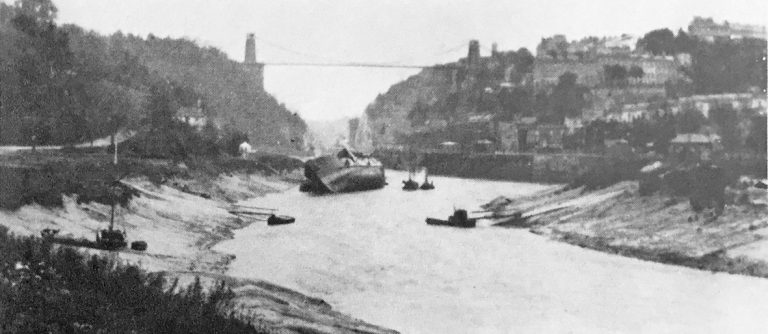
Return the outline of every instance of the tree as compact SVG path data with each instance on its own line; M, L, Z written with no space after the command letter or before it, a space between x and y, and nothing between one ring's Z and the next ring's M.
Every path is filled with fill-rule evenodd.
M633 78L638 79L642 78L644 76L644 72L642 68L642 67L636 65L632 65L629 70L628 72L628 76Z
M627 84L627 80L628 74L627 70L623 65L617 64L611 65L604 65L603 69L604 71L604 76L606 81L610 87L625 87Z
M531 73L534 66L534 62L535 58L527 48L519 48L515 54L515 58L513 62L515 69L518 73Z
M69 48L67 34L56 27L53 23L25 14L19 14L10 21L14 28L23 35L15 41L20 53L20 57L13 62L13 71L18 75L17 108L28 112L24 117L25 121L21 124L23 136L39 143L60 142L67 142L78 138L72 137L83 133L83 117L79 113L76 102L69 93L71 80L74 75L72 54Z
M51 0L17 0L14 5L16 11L16 15L24 15L35 19L39 23L51 23L56 19L57 13L57 9Z
M728 150L736 150L740 144L739 131L737 127L738 125L738 118L737 111L732 108L731 105L725 105L723 106L719 106L710 111L710 116L718 128L718 132L721 137L724 148Z
M141 107L144 101L144 97L141 93L126 87L103 80L94 87L94 93L96 102L91 121L95 128L93 131L100 134L104 132L108 133L111 138L111 144L115 145L115 137L121 130L133 128L139 124Z
M587 88L577 84L577 75L571 72L567 72L559 77L558 83L555 87L550 97L552 108L552 114L548 118L549 122L562 123L565 117L576 117L581 116L582 111L586 106L586 101L585 96L588 92Z
M696 94L712 94L749 91L753 86L765 91L766 87L766 75L768 71L766 58L768 47L765 40L748 39L716 41L712 43L702 43L694 51L691 56L692 60L691 76Z
M675 37L672 31L666 28L654 30L646 34L642 38L638 40L636 47L656 55L673 54L675 51Z
M502 118L510 120L514 118L517 115L530 115L534 107L531 92L522 87L515 87L511 89L504 89L499 94L499 101L503 114Z
M675 38L674 43L674 49L676 53L690 53L694 51L697 46L697 42L696 39L692 38L681 29L679 29Z

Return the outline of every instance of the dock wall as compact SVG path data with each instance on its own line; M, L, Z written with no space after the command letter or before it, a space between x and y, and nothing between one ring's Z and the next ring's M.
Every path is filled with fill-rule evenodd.
M431 174L439 175L498 180L552 183L563 183L570 182L589 169L598 165L606 163L606 157L599 155L575 154L505 154L483 153L448 152L433 151L429 152L418 152L395 150L377 150L373 155L378 159L388 168L405 170L409 168L427 167Z

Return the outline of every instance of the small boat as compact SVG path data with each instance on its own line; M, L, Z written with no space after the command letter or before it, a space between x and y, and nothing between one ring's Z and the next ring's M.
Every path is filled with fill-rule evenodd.
M404 184L402 189L407 191L411 191L419 189L419 183L413 180L409 177L410 178L406 181L402 181L403 183Z
M431 190L435 188L433 183L428 180L428 173L426 169L425 170L425 180L423 184L420 187L421 190Z
M447 219L449 220L444 220L433 218L426 218L426 222L428 225L432 225L447 226L465 228L472 228L476 226L477 219L473 218L468 218L467 211L462 209L454 210L454 214Z
M276 215L272 214L267 220L267 225L279 225L290 224L295 222L295 218L293 217L282 215Z

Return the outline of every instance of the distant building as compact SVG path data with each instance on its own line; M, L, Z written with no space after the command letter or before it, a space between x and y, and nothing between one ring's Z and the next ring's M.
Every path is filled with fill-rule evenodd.
M633 79L629 82L634 86L640 85L651 86L662 86L667 82L676 82L685 78L684 74L679 70L683 64L679 61L687 61L687 58L676 59L670 56L610 55L602 55L591 59L583 60L564 60L536 59L533 71L533 81L535 86L540 87L556 85L560 76L567 72L577 74L577 83L592 88L605 85L604 65L620 65L628 69L635 65L643 69L643 76L637 79Z
M207 118L204 114L199 102L198 101L198 106L192 107L182 107L177 110L176 114L176 118L181 121L191 126L195 127L199 129L206 125L207 121Z
M726 21L722 24L714 22L713 18L703 18L698 16L693 19L688 28L690 34L697 37L711 42L717 39L736 39L747 38L766 39L766 27L761 25L753 25L730 23Z
M559 150L563 150L563 137L567 130L566 125L552 124L537 124L536 117L525 117L513 122L499 122L498 127L499 144L501 150L509 152L548 151Z
M244 142L239 145L238 150L241 155L245 155L249 153L253 152L252 147L248 142Z
M709 160L714 152L722 150L721 140L720 136L714 134L710 135L697 133L686 133L678 135L670 141L670 157L673 163L680 164L694 164L703 160Z

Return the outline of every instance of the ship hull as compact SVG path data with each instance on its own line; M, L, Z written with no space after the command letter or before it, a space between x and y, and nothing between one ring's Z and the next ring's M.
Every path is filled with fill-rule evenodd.
M385 182L384 168L379 165L354 165L348 166L342 161L333 157L322 157L305 162L305 176L308 180L300 187L304 191L320 193L326 193L351 192L384 188Z

